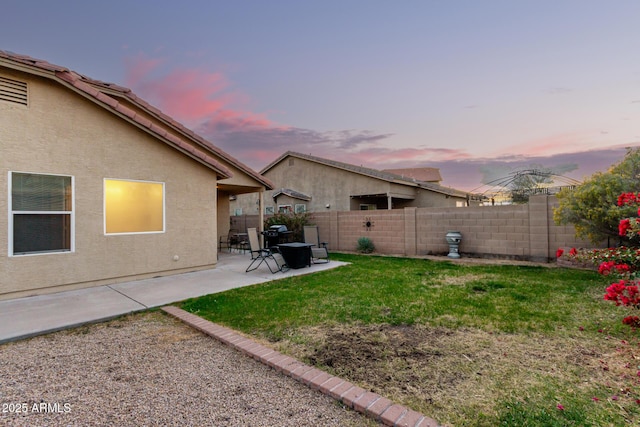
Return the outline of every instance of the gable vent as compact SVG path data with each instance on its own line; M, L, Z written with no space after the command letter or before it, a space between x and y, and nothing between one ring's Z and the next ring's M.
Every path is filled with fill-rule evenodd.
M0 77L0 100L27 106L27 83L14 80L2 77Z

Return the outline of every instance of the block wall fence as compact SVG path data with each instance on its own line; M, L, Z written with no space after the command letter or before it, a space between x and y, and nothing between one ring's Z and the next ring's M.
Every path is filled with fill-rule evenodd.
M445 237L448 231L458 231L463 235L459 250L462 256L485 258L497 258L547 262L555 260L556 250L561 247L591 248L602 247L576 238L573 225L559 226L553 222L553 208L559 205L556 196L532 196L528 204L473 207L421 208L408 208L392 210L354 211L333 211L312 213L311 222L318 226L321 240L328 242L329 250L349 252L356 250L358 237L368 237L374 242L377 254L412 256L445 255L449 252ZM232 217L232 228L241 228L257 226L258 220L257 216Z

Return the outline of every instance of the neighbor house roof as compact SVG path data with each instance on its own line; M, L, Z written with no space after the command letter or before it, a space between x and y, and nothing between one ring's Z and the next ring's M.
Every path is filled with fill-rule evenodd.
M112 113L131 123L179 151L198 161L214 171L220 179L232 178L233 173L215 158L222 159L253 178L268 189L272 189L273 185L270 181L228 154L134 94L130 89L114 84L95 80L63 67L41 60L22 55L0 50L0 65L13 69L53 80L81 95ZM149 119L128 106L128 102L155 120ZM167 127L171 132L167 131L163 126Z
M382 171L415 179L419 181L428 182L433 182L438 183L442 181L442 177L438 168L425 167L421 168L413 168L391 169L385 169Z
M462 191L432 183L417 180L413 178L384 171L336 161L291 151L287 151L260 171L262 175L288 157L295 157L331 167L382 180L388 182L422 188L439 193L455 197L467 198L467 193Z
M289 196L289 197L305 201L310 201L311 197L307 195L297 191L290 189L285 188L281 188L272 194L272 198L276 199L278 196L283 195Z

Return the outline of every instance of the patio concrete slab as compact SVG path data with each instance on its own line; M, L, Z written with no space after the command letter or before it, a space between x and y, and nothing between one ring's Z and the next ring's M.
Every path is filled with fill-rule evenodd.
M194 297L221 292L234 288L248 286L297 275L308 274L345 265L334 260L327 264L315 264L310 267L272 274L266 265L248 273L244 272L250 261L248 254L221 254L218 264L215 269L187 273L170 276L113 284L72 291L0 301L0 343L26 338L33 336L79 326L85 323L103 321L125 314L173 303Z
M194 297L225 291L233 288L247 286L268 281L258 276L241 275L233 271L215 268L214 269L158 278L108 285L111 289L115 290L138 302L146 308L156 307Z
M81 325L89 321L101 321L146 308L142 305L119 293L104 286L94 288L71 291L39 296L35 296L3 301L0 301L0 342L20 339Z

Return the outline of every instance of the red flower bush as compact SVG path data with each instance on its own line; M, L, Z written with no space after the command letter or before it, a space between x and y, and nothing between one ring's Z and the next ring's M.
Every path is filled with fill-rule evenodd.
M626 264L617 264L616 261L608 261L600 264L598 268L599 273L606 276L611 274L613 272L620 276L624 276L626 274L631 272L631 267Z
M623 319L623 324L625 324L635 328L640 327L640 317L636 316L628 316Z
M640 310L640 295L639 288L640 280L628 280L636 277L636 270L640 270L640 251L636 248L619 248L608 250L598 267L598 271L601 275L622 277L619 281L611 284L606 290L605 300L612 301L618 306L632 307ZM628 237L631 239L640 236L640 218L623 218L619 223L619 235ZM617 202L618 206L640 205L640 193L628 192L619 195ZM623 319L623 323L635 328L640 326L640 316L628 316ZM640 217L640 208L637 215Z
M640 295L637 284L623 280L612 284L606 289L606 293L603 299L615 302L616 306L631 306L636 308L640 308Z

